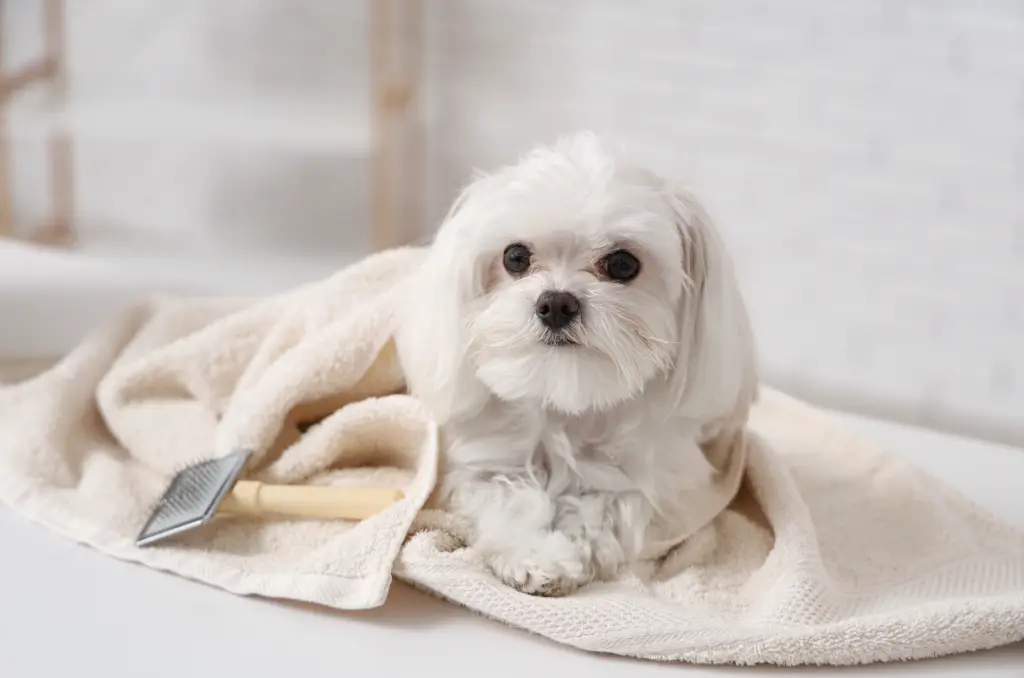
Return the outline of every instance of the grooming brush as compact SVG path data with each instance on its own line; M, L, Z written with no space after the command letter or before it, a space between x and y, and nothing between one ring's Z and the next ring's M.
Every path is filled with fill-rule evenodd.
M399 489L348 486L272 485L256 481L238 480L251 454L249 450L232 453L221 458L203 461L187 467L174 477L136 539L137 546L146 546L206 524L217 515L228 515L258 517L283 516L331 519L362 520L386 508L405 496Z

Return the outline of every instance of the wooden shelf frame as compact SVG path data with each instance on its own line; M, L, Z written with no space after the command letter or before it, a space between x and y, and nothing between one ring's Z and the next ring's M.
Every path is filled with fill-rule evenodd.
M376 250L419 242L424 231L425 179L425 134L422 113L423 12L422 0L367 0L369 13L370 82L369 123L370 220L371 246ZM18 233L14 208L11 126L7 110L8 103L28 87L47 86L53 106L67 108L66 0L43 0L44 47L42 56L15 72L8 72L3 63L4 0L0 0L0 237L18 238L52 246L70 246L77 240L74 220L73 129L63 125L48 126L45 135L48 155L51 215L45 223L25 233Z

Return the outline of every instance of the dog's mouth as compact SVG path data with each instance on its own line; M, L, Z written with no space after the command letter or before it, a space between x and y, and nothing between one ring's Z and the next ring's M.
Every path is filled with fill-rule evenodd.
M565 347L578 346L579 342L572 338L564 334L546 333L540 341L545 345L555 347Z

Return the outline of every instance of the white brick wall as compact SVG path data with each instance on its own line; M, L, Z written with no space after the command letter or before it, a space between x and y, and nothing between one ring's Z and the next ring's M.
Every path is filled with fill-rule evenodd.
M606 133L657 167L691 181L716 215L739 263L770 378L801 393L945 427L1024 441L1024 0L635 0L445 1L427 2L431 215L438 218L470 170L511 161L527 146L585 126ZM350 111L365 106L366 2L325 3L320 0L101 0L72 2L71 33L78 94L109 99L143 94L155 101L231 98L262 105L318 101ZM364 169L358 162L328 155L113 138L80 144L81 216L96 233L112 227L183 248L362 249ZM41 210L40 182L29 165L20 175L20 202L28 212ZM33 0L7 3L23 16Z
M1024 1L692 0L683 3L664 0L550 0L544 3L465 0L447 2L432 14L430 68L436 83L435 161L447 182L434 193L436 214L469 168L512 160L523 147L579 127L592 127L623 142L641 157L695 185L719 219L739 263L770 378L801 391L919 420L1024 440Z

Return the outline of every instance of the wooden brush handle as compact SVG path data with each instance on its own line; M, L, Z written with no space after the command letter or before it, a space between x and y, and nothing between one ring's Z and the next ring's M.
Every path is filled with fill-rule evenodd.
M403 491L394 489L350 486L314 486L270 485L255 481L239 481L221 503L218 511L237 515L262 516L269 514L312 518L362 520L377 513L403 498Z

